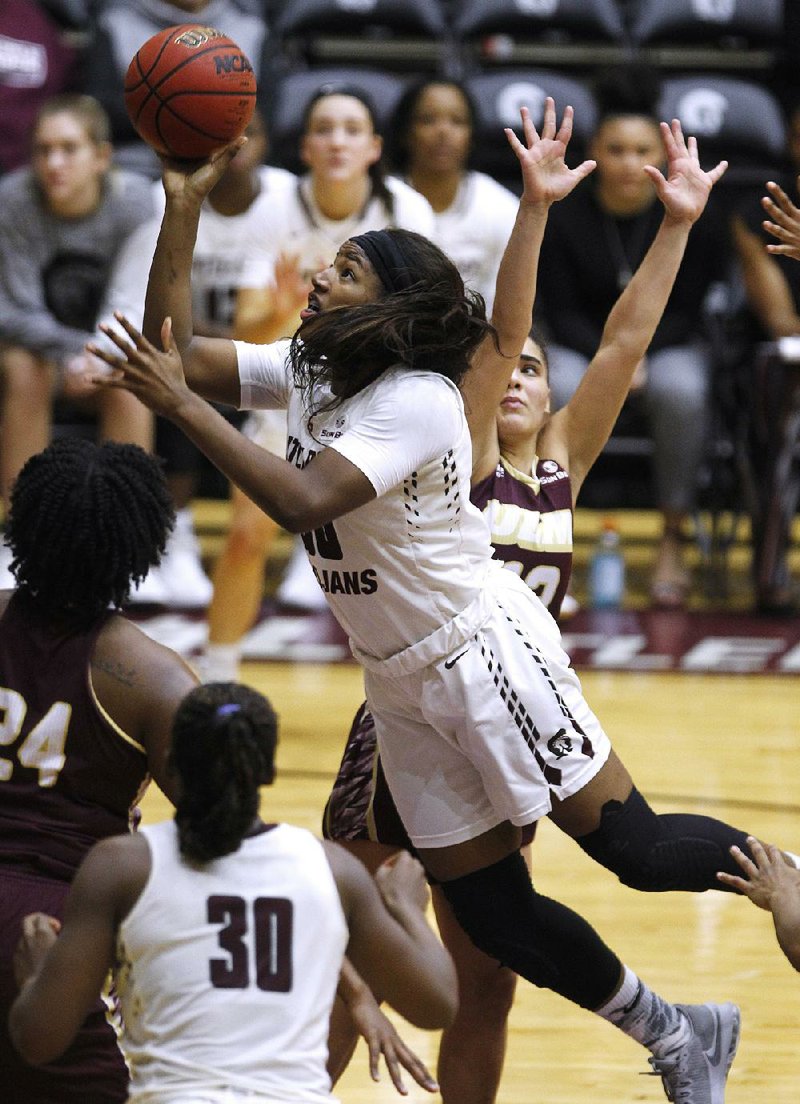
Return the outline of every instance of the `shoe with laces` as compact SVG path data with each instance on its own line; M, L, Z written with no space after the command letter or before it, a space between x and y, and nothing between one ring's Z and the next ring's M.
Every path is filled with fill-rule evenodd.
M676 1047L674 1052L660 1058L651 1058L650 1063L655 1073L661 1076L666 1098L676 1104L723 1104L727 1077L738 1045L740 1029L740 1012L737 1006L729 1002L724 1004L680 1005L675 1006L689 1021L691 1032L687 1040Z

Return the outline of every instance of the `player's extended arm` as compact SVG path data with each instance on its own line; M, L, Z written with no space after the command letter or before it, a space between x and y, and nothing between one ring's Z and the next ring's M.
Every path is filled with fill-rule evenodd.
M800 333L800 320L791 290L785 276L777 262L765 249L762 238L752 232L741 218L735 216L732 225L732 236L740 266L749 303L767 333L773 339Z
M235 348L229 339L197 337L193 334L191 291L191 269L202 203L246 140L241 137L192 171L175 162L164 161L163 180L166 197L166 204L148 281L142 330L156 344L159 340L165 316L171 317L174 337L184 362L186 377L190 387L208 399L238 406L241 397Z
M418 1027L429 1029L444 1028L452 1022L457 1009L457 979L452 960L426 920L421 903L422 894L427 895L424 873L419 863L406 852L401 852L379 870L374 881L361 863L335 844L325 843L326 852L337 884L350 931L347 955L373 992L379 993L406 1019Z
M505 133L520 165L523 187L518 213L498 271L492 321L497 333L499 349L490 335L475 353L470 370L462 383L462 392L473 444L473 478L479 478L481 469L493 469L499 452L495 423L497 408L530 330L540 249L550 206L570 193L595 167L595 161L585 161L575 169L568 168L564 159L572 133L573 109L568 105L558 130L554 100L550 96L546 99L541 137L537 132L527 108L521 108L524 145L509 127Z
M134 835L108 839L94 846L81 864L68 896L61 933L54 941L48 934L49 919L37 913L27 919L15 960L15 969L21 990L9 1012L9 1028L13 1044L28 1063L36 1065L56 1060L70 1044L98 996L114 960L116 928L142 888L149 869L148 848L145 840Z
M116 371L102 382L102 386L123 386L135 394L149 407L173 421L217 467L261 509L288 532L299 533L315 529L373 499L377 495L371 483L357 467L331 447L323 449L302 470L249 441L220 414L187 386L170 318L165 319L161 334L161 349L153 345L123 317L116 318L128 338L103 328L123 355L117 356L95 345L89 349Z
M554 415L543 434L547 455L565 454L575 498L584 478L607 441L627 395L635 369L645 354L667 303L685 251L691 227L704 211L712 188L727 168L727 162L721 162L707 173L700 167L696 139L685 139L678 119L660 125L667 164L666 178L654 165L644 168L664 207L664 216L658 233L641 264L609 315L599 347L570 402Z

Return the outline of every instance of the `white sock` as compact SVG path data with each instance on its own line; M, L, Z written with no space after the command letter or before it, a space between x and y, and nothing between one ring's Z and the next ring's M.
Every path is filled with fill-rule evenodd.
M241 644L237 642L232 644L220 644L208 643L202 656L198 659L196 664L199 676L204 683L213 682L239 681L239 667L241 656Z
M677 1008L654 993L628 968L624 966L624 977L619 990L607 1003L596 1010L597 1014L643 1045L657 1057L664 1056L683 1042L690 1029L688 1020Z

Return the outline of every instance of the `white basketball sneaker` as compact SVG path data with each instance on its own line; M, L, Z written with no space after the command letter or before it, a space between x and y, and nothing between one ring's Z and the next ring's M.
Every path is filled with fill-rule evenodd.
M661 1076L666 1098L676 1104L724 1104L726 1080L737 1049L740 1031L740 1009L729 1002L724 1004L679 1005L674 1006L689 1020L691 1032L687 1040L677 1046L674 1052L661 1058L652 1057L649 1061L655 1073Z

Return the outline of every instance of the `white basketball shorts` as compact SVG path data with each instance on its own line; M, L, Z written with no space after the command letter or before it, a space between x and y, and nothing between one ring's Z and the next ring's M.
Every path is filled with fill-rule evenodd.
M375 719L382 764L398 810L415 847L434 848L454 845L476 837L505 820L523 827L549 813L553 795L562 800L576 793L596 775L609 757L611 743L583 697L580 683L562 647L558 626L537 597L508 569L493 570L476 606L482 608L478 627L458 645L436 659L424 654L428 640L384 661L374 660L365 664L367 698Z

